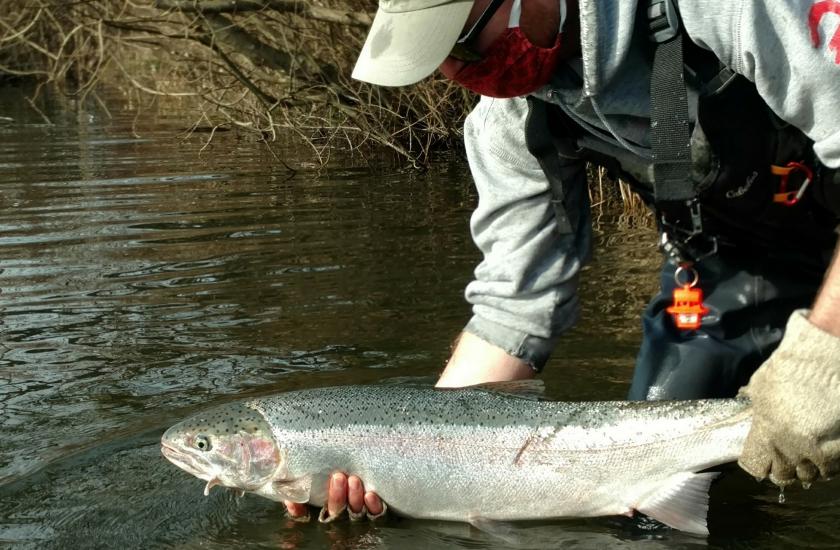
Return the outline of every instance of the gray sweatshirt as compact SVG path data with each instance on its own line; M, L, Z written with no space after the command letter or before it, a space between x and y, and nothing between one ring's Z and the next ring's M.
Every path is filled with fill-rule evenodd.
M474 309L466 330L539 368L545 362L560 334L574 324L578 315L577 276L590 251L568 239L557 238L549 185L536 159L526 149L524 128L527 106L524 98L498 99L483 97L465 121L465 142L470 166L479 195L479 203L471 219L471 235L484 256L464 294ZM838 4L838 0L809 1L801 0L683 0L678 2L684 28L695 43L714 52L723 63L755 83L762 98L779 117L799 128L815 142L815 152L827 167L840 167L840 47L830 44L840 30L840 15L829 10L821 16L818 4ZM638 4L635 0L579 0L582 58L571 64L583 79L583 87L548 85L533 95L556 104L582 125L608 137L615 145L649 158L649 69L644 57L648 53L638 42L646 39L646 29L634 29ZM690 101L690 117L694 117L694 101Z

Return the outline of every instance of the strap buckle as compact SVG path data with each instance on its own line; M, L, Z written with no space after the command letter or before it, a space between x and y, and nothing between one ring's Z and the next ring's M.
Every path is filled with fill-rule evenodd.
M672 0L649 0L647 11L649 38L652 42L659 43L667 42L678 34L680 30L680 25L678 11Z

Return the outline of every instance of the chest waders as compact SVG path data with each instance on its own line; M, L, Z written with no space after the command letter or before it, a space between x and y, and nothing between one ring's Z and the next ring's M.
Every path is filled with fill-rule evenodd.
M712 54L687 42L685 52L678 14L669 0L651 0L646 4L652 50L651 103L651 161L600 142L556 107L531 97L526 136L529 149L538 159L553 188L554 203L561 239L590 230L581 209L589 206L576 198L586 193L585 161L605 167L610 175L628 181L655 212L665 258L658 294L650 302L643 313L643 339L637 359L629 399L684 399L733 396L780 342L786 320L794 309L811 306L835 245L837 219L840 208L840 171L824 169L813 153L812 143L802 132L778 119L763 102L752 83L722 66ZM690 261L698 274L708 311L697 330L678 330L666 308L671 305L677 266ZM692 78L699 89L696 123L689 124L685 78Z

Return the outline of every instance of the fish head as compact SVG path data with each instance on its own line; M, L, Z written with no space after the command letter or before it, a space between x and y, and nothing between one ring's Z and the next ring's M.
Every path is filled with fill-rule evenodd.
M161 453L172 463L206 482L205 495L217 484L243 491L253 491L269 482L278 474L283 465L282 455L270 425L260 412L243 403L230 403L193 416L169 428L163 435L161 441Z

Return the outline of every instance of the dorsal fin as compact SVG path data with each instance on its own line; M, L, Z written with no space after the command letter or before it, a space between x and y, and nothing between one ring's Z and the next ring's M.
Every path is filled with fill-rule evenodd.
M528 399L539 400L545 398L545 387L544 382L540 379L528 379L521 380L483 383L468 387L471 389L475 389L510 395L516 397Z

